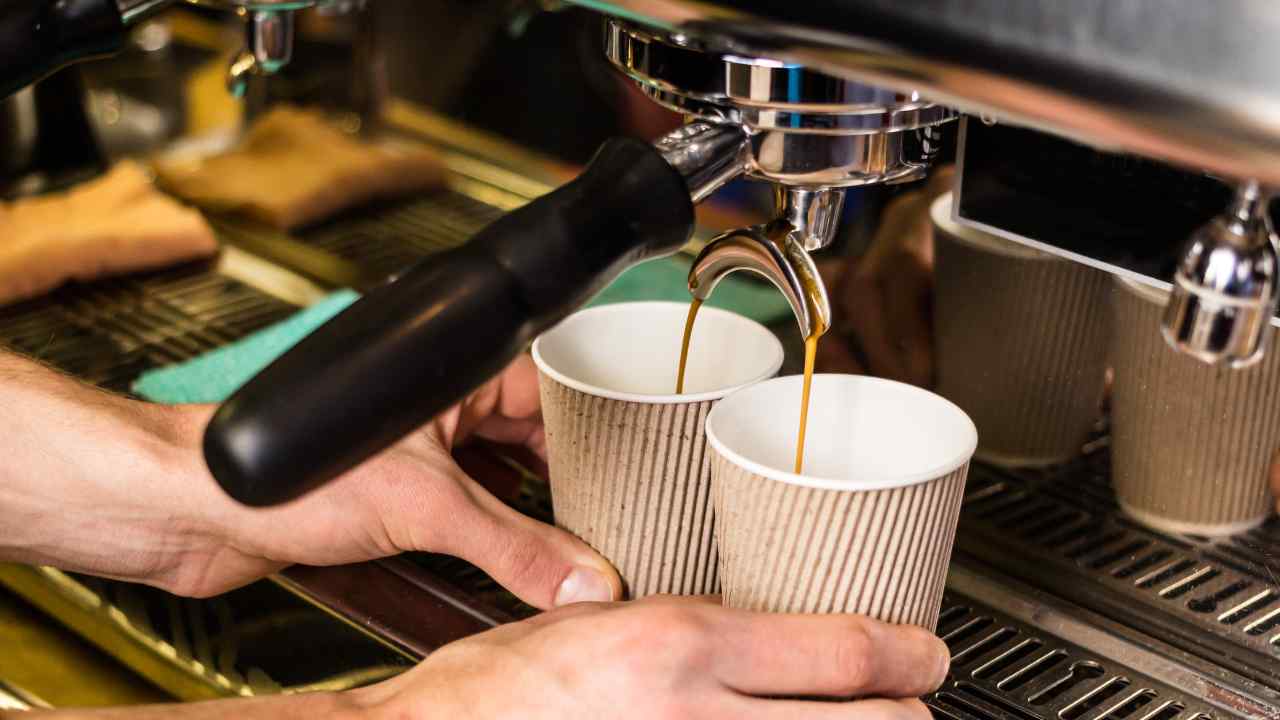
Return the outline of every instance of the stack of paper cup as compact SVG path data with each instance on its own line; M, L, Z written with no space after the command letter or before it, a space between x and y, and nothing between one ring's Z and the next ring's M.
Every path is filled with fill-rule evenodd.
M674 392L687 304L644 302L604 306L577 313L534 341L533 355L539 369L554 514L557 525L576 534L616 566L632 599L656 593L701 594L719 592L719 575L710 492L710 454L705 441L704 421L716 401L738 388L773 376L783 363L781 342L762 325L727 311L703 306L697 317L690 348L684 394Z
M977 458L1006 466L1042 466L1074 458L1100 419L1106 360L1107 326L1106 297L1109 287L1108 274L959 224L951 218L951 193L940 197L931 208L935 237L935 339L937 391L960 406L973 418L981 437Z
M1161 334L1160 321L1168 292L1124 279L1114 280L1112 353L1115 372L1112 405L1112 478L1119 503L1123 510L1144 524L1168 532L1214 536L1240 533L1262 523L1272 512L1272 499L1268 490L1269 463L1280 442L1280 353L1274 344L1258 364L1242 369L1208 365L1168 347Z
M960 408L936 394L902 383L861 376L817 375L813 379L804 475L791 473L802 377L776 378L739 391L722 401L709 415L707 434L715 453L713 481L724 600L728 606L776 612L860 613L893 623L911 623L933 630L937 622L970 458L978 442L975 426Z

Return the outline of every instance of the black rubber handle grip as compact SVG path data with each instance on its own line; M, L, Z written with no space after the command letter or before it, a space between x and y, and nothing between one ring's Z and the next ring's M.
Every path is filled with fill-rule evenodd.
M391 284L375 290L311 335L249 382L221 407L206 430L204 448L207 465L223 488L240 502L258 506L286 501L333 478L380 451L458 401L501 370L535 336L589 300L604 285L637 261L677 251L693 233L694 215L684 179L649 144L623 138L606 142L581 177L496 221L461 248L428 259Z
M121 47L126 37L126 29L116 0L0 0L0 98L5 97L50 73L72 62L113 53Z

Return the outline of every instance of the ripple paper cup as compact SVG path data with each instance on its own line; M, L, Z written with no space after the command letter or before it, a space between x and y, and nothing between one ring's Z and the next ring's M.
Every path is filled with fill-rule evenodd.
M727 311L703 306L697 315L686 373L685 394L674 394L682 336L688 305L665 302L639 302L604 306L579 312L536 339L532 355L539 369L554 515L557 525L579 536L616 566L631 599L657 593L702 594L719 592L718 559L710 494L710 453L705 441L704 422L713 405L733 390L773 376L781 366L784 352L778 339L761 324Z
M708 417L707 437L715 452L712 473L724 602L731 607L777 612L860 613L893 623L915 624L933 630L937 624L969 461L979 440L974 425L960 408L940 396L910 385L865 376L817 375L813 379L804 475L791 474L802 381L800 375L775 379L738 391L721 402Z
M1162 338L1160 323L1167 292L1127 280L1114 280L1112 353L1115 371L1112 402L1112 477L1119 504L1126 513L1148 526L1168 532L1215 536L1239 533L1263 523L1272 512L1272 499L1267 487L1270 456L1280 445L1280 404L1274 400L1280 389L1280 355L1274 343L1260 362L1247 368L1236 369L1207 365L1171 349Z
M1100 419L1106 364L1108 274L959 224L951 219L951 193L936 200L931 209L935 241L935 293L934 314L937 391L964 409L972 418L980 433L979 459L1010 467L1044 466L1075 458Z

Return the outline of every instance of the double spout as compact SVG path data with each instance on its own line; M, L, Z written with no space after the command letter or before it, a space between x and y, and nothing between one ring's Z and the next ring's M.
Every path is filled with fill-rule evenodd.
M708 299L721 279L736 271L752 272L771 282L786 298L804 337L821 336L831 325L831 310L826 289L809 252L830 245L835 236L844 199L844 189L822 188L818 189L775 186L777 216L769 222L724 233L710 241L701 251L691 267L688 283L691 294L700 301Z

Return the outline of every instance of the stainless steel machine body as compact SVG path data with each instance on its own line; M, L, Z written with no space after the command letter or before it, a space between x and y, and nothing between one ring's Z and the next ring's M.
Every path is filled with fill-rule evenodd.
M579 3L658 26L673 45L725 59L725 72L700 76L683 68L698 63L659 43L645 43L644 35L611 29L609 54L614 63L636 75L653 99L683 112L697 112L705 94L746 102L741 117L762 122L762 149L779 124L819 126L824 122L785 104L804 81L789 85L762 78L761 68L801 68L868 85L847 94L885 105L885 112L827 123L832 127L858 126L864 119L882 129L921 124L945 112L934 102L1079 139L1096 147L1133 152L1235 179L1246 186L1280 182L1280 105L1271 70L1276 60L1268 34L1280 28L1280 11L1272 4L1247 0L1212 5L1139 0L1057 3L1047 0L1017 4L963 0L896 3L891 0L853 0L796 7L767 1L711 2L583 1ZM1274 247L1254 243L1253 255L1217 253L1217 265L1231 264L1230 274L1265 274L1266 296L1225 293L1183 273L1171 300L1165 321L1171 345L1209 363L1246 364L1260 356L1266 324L1257 319L1275 314ZM879 157L882 182L913 163L897 153L902 136L890 131L847 142L841 154ZM783 182L807 179L805 169L793 173L783 162L764 162L766 177ZM799 154L832 155L792 135ZM1197 244L1190 242L1183 263L1190 270L1197 261ZM1209 341L1207 328L1233 342ZM867 153L848 153L863 142ZM789 87L793 94L772 92L780 86ZM664 74L681 76L670 84ZM1184 236L1167 240L1182 245Z
M689 286L694 297L704 301L724 276L741 269L770 280L787 297L803 335L822 335L832 322L828 294L808 252L824 248L834 239L846 188L907 182L923 178L936 147L937 126L956 118L954 110L922 99L916 91L899 92L833 76L773 59L735 54L676 29L664 34L614 19L606 21L605 54L612 65L631 79L652 100L689 118L695 128L740 127L746 139L740 147L728 148L722 181L740 174L775 185L777 218L765 224L726 232L703 248L690 273ZM708 193L700 191L693 194L699 200ZM676 131L676 139L689 131Z

